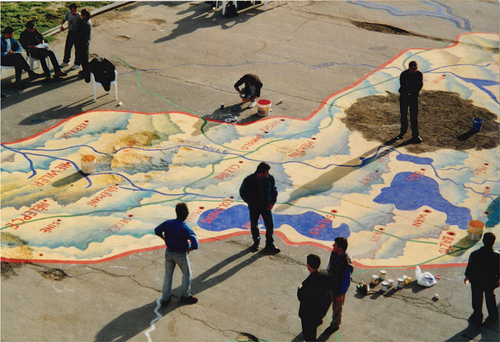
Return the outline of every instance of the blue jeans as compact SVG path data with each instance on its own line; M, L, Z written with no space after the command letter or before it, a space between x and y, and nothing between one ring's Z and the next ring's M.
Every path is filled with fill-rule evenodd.
M192 278L190 265L188 257L188 252L173 252L167 248L165 254L165 272L163 288L162 300L168 300L170 296L173 278L173 274L176 264L179 266L183 274L182 281L182 286L181 288L183 297L189 297L191 294L191 282Z
M261 215L264 222L266 229L266 245L274 245L274 225L273 218L271 210L268 210L264 208L258 207L248 206L250 214L251 231L254 242L258 242L260 239L260 234L258 226L259 218Z

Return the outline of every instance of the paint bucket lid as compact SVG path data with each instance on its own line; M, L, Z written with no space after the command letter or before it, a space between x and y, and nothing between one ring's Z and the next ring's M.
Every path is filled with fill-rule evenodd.
M271 101L263 99L261 100L260 100L257 102L258 104L263 106L267 106L271 104Z

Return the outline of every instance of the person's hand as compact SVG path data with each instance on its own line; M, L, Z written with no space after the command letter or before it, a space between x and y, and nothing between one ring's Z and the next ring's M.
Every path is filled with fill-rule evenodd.
M303 284L302 283L297 287L300 289L301 289Z
M464 284L466 284L466 286L469 281L469 279L467 278L464 279ZM500 281L499 282L500 284Z
M336 302L342 302L343 299L343 295L340 295L336 297Z
M11 51L10 51L6 54L8 55L12 55L16 53L12 51Z
M268 210L272 210L274 206L273 205L272 203L268 208Z
M189 252L190 252L194 250L193 248L190 248L186 251Z
M60 30L61 32L64 31L65 27L64 29L63 23L60 27Z
M242 98L243 103L244 102L248 102L250 100L246 98Z

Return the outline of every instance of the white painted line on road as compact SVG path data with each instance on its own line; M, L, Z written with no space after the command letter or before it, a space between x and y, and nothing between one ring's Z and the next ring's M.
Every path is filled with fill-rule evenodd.
M156 300L157 304L157 305L154 311L154 312L157 316L157 318L153 319L150 324L151 328L146 331L145 334L147 338L148 342L152 342L152 340L149 333L155 330L155 324L158 320L162 318L162 316L158 311L158 310L161 306L161 297L160 297Z

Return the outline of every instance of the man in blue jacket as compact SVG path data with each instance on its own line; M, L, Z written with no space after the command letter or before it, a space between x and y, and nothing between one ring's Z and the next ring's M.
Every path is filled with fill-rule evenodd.
M19 89L23 89L23 84L22 86L21 79L22 72L24 69L28 73L30 78L35 79L43 76L38 74L37 74L31 70L29 66L23 57L21 53L22 49L21 45L13 38L14 30L12 27L8 26L4 29L1 39L1 65L6 66L15 66L15 74L16 80L13 86Z
M348 245L348 240L343 237L336 237L333 245L333 249L331 253L329 264L327 270L330 276L332 301L332 319L331 324L327 332L332 333L338 330L341 323L342 310L345 300L345 295L349 287L353 270L353 264L351 258L346 252Z
M280 249L274 246L274 225L272 213L271 211L277 200L277 189L275 185L274 177L269 174L270 166L266 163L262 162L258 166L254 174L247 176L244 180L240 188L240 196L247 204L249 209L252 238L254 242L251 248L254 250L258 250L260 239L260 235L258 225L259 217L262 216L266 229L266 246L265 251L273 253L279 253Z
M172 220L168 220L164 222L155 229L155 234L164 240L167 247L165 255L165 272L161 304L166 307L171 301L171 290L174 270L177 263L183 274L181 288L182 292L180 301L184 303L191 304L197 303L198 299L191 295L191 282L192 278L190 265L188 257L188 252L198 249L198 240L193 230L186 225L185 220L189 214L188 206L184 203L178 203L175 208L177 218Z

